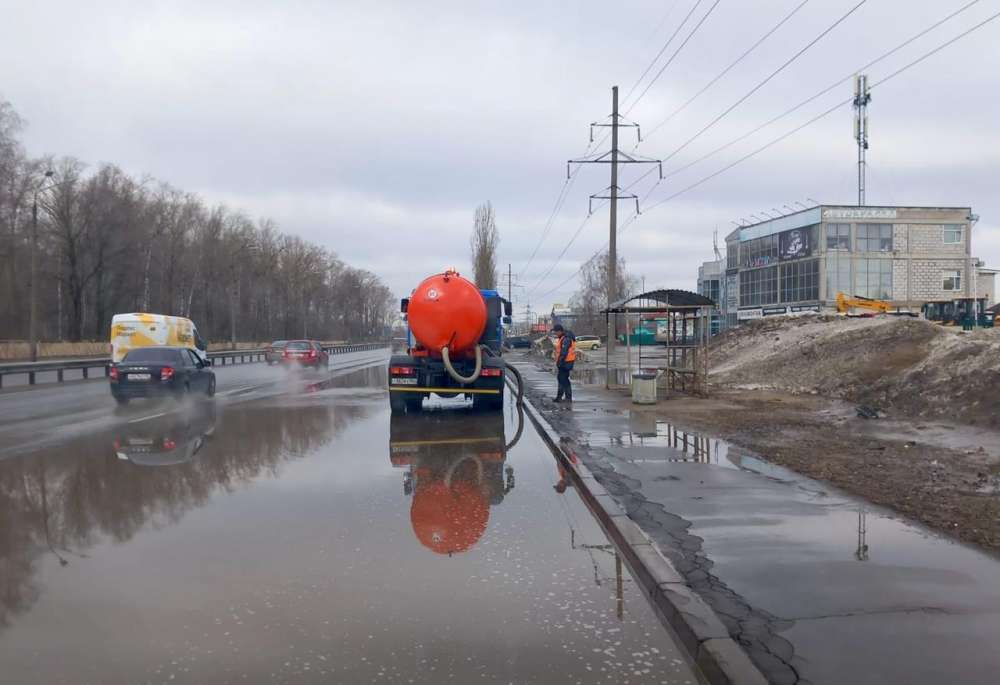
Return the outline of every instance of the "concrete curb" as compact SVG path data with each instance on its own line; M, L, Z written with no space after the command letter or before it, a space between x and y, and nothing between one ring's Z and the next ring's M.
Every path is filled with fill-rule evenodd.
M572 450L571 445L557 433L537 408L525 396L524 401L525 411L544 441L553 452L572 479L579 493L608 537L617 548L663 624L672 632L706 682L712 685L766 685L767 681L748 656L732 638L716 614L686 583L670 562L634 521L623 511Z

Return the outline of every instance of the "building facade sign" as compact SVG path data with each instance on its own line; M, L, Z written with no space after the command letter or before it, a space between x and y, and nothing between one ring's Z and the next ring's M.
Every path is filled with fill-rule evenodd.
M779 234L779 255L781 261L803 258L811 256L813 251L813 239L814 231L809 228L803 228L801 229L793 229Z
M774 307L766 307L762 309L762 316L766 317L768 316L783 315L788 313L788 306L776 306Z
M897 218L897 210L889 208L827 208L823 210L823 220L871 220L888 219L893 220Z
M820 305L816 304L817 305L794 305L789 308L792 313L805 312L820 312Z
M747 309L739 310L737 317L740 321L759 319L763 317L763 310L759 307L754 309Z

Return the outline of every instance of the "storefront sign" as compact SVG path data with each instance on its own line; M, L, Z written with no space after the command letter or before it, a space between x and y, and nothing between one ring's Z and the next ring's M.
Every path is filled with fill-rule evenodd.
M739 321L758 319L763 318L763 311L760 307L755 309L750 309L738 310L737 317Z
M791 306L790 311L794 313L801 312L820 312L820 305L800 305L798 306Z
M782 315L789 313L787 307L783 306L776 307L768 307L762 309L762 315L766 317L767 316Z
M823 216L824 220L862 220L885 219L897 219L897 209L873 208L828 208L823 210Z
M813 231L811 226L806 228L794 229L779 234L779 244L780 258L782 261L803 258L811 256L813 247L812 243Z

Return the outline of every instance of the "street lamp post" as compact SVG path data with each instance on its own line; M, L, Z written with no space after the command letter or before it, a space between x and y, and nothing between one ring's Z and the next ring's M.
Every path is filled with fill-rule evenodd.
M29 269L30 273L29 296L29 336L30 358L32 362L37 361L38 355L37 312L37 293L38 289L37 278L38 225L38 194L51 186L36 188L33 194L32 213L32 237L30 251L30 264ZM51 178L55 173L50 170L45 172L45 178Z

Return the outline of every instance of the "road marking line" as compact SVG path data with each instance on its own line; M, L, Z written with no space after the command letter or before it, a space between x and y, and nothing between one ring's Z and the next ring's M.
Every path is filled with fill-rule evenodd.
M156 414L155 414L130 420L129 419L129 423L136 423L156 418L164 416L170 412L161 412Z
M260 385L258 386L246 386L223 392L217 394L223 396L227 396L245 391L256 389L265 386Z

